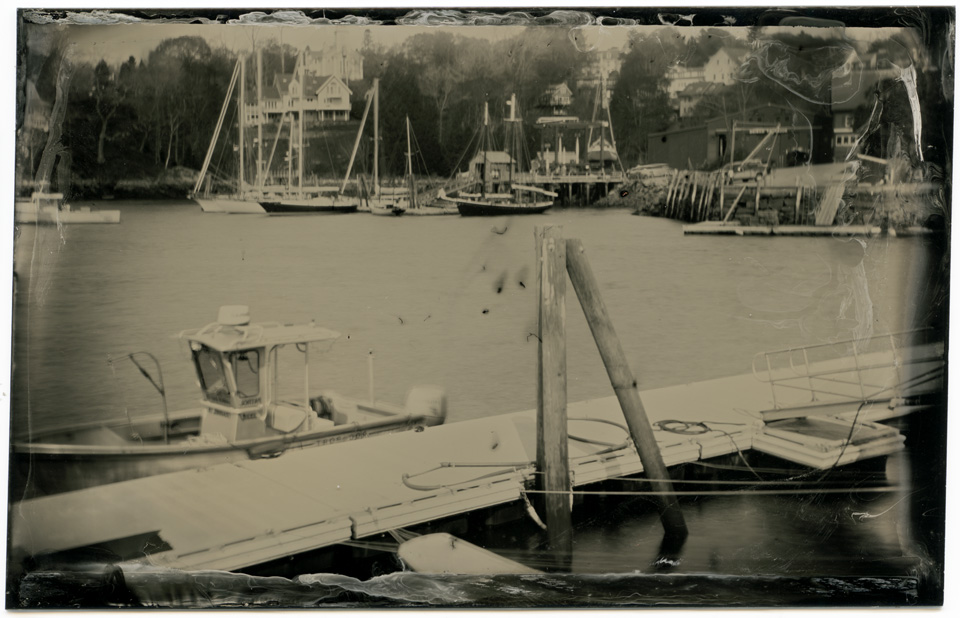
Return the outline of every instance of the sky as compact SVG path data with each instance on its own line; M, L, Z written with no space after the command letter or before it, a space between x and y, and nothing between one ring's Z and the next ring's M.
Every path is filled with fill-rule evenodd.
M46 24L25 26L28 44L43 49L48 43L53 32L64 32L71 44L75 60L95 63L102 58L114 66L132 56L141 60L164 39L187 35L200 35L214 47L223 46L233 51L252 50L254 46L274 42L288 44L298 48L309 46L314 49L321 47L335 37L342 46L359 48L362 44L364 33L369 31L376 42L388 47L395 45L415 34L438 31L438 26L406 25L402 26L302 24L293 26L250 22L265 17L265 13L253 12L240 23L225 24L139 23L124 23L113 14L117 23L98 26L88 14L80 25L58 26ZM599 25L583 25L585 13L567 15L580 21L578 26L567 26L568 34L582 50L624 48L631 32L641 31L650 32L663 28L659 26ZM514 36L523 30L522 26L496 25L440 26L458 34L497 40ZM867 41L890 34L894 29L849 28L845 30L832 28L804 29L807 33L827 37L845 36L853 40ZM703 28L689 26L683 18L675 19L683 36L695 37ZM733 36L746 37L747 27L726 26ZM302 12L293 11L287 14L306 22Z

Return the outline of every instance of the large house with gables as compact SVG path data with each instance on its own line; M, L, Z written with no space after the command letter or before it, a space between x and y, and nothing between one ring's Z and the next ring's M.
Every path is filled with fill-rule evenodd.
M301 110L306 123L345 121L349 119L351 107L350 97L352 93L345 81L336 75L326 75L303 71L304 72L275 74L274 82L264 90L260 110L255 102L246 106L246 123L251 126L259 123L263 113L262 122L267 123L280 122L287 113L299 118ZM301 76L304 83L300 83Z

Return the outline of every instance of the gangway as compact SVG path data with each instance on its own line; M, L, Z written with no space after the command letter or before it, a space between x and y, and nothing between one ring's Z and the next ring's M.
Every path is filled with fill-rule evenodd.
M759 353L753 358L752 371L757 379L770 385L773 407L760 413L765 422L799 417L835 415L874 404L887 404L882 418L899 416L913 410L908 401L941 390L944 372L944 345L942 341L915 343L930 331L921 329ZM873 410L870 417L878 421L880 416Z

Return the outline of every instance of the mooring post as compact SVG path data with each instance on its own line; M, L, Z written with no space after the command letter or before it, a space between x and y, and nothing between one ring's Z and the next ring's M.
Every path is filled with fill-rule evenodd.
M585 256L581 240L569 238L566 242L566 268L581 305L622 410L645 472L654 490L662 493L661 510L661 520L668 535L677 539L685 538L688 533L684 518L672 488L668 473L638 392L636 382L628 364L601 295L599 287Z
M538 501L544 511L550 547L560 563L564 563L572 551L570 489L567 434L566 351L565 324L566 261L566 246L562 237L562 226L543 226L535 228L536 248L538 259L538 340L537 451L537 488L544 492L542 501Z

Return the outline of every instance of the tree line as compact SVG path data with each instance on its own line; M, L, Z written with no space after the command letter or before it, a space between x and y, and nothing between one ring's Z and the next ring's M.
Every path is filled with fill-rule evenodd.
M385 173L401 174L406 163L406 116L414 129L417 162L427 174L447 176L464 169L470 146L475 145L485 103L502 147L510 97L514 94L527 131L521 161L528 161L540 146L534 123L538 117L552 113L542 105L542 95L552 86L565 83L574 96L564 113L584 120L596 116L597 84L583 78L596 59L595 53L578 49L567 28L535 27L506 39L477 38L444 30L414 35L395 47L385 47L367 30L362 47L364 80L350 82L353 122L361 117L374 78L380 80L382 163ZM164 40L143 59L130 58L116 67L105 62L71 64L61 140L74 176L107 188L121 178L152 178L178 169L188 176L202 166L238 56L195 35ZM668 71L673 65L700 66L721 47L756 49L757 32L741 39L720 28L706 29L695 37L684 37L678 29L632 33L622 53L620 69L609 76L613 85L609 104L619 152L625 166L645 162L647 135L667 129L678 121L667 95ZM738 112L763 102L829 110L829 81L809 79L800 85L811 92L791 92L755 63L747 64L738 83L701 102L686 123ZM42 57L29 57L21 71L21 88L27 80L35 85L39 100L52 106L65 42ZM842 62L843 48L780 37L775 47L765 44L770 63L799 62L789 51L806 46L821 55L813 59L823 71ZM262 49L264 81L269 84L277 73L292 72L299 50L273 42ZM229 106L224 121L224 144L212 166L225 176L235 171L236 106ZM20 131L20 165L31 179L40 167L45 136ZM248 69L243 86L251 103L256 93L256 71ZM342 140L332 150L349 151L352 139ZM362 141L363 155L369 154L369 138Z

